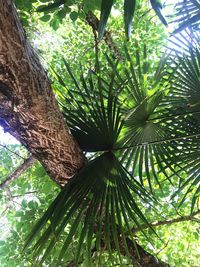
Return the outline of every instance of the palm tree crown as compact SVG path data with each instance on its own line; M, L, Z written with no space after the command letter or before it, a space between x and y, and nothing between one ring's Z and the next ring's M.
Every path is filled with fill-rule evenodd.
M59 256L60 262L81 224L78 248L76 254L76 264L78 264L82 249L87 251L88 267L92 261L92 251L108 251L109 255L115 250L122 254L122 248L129 254L127 236L135 243L131 229L135 226L139 227L143 223L149 223L139 205L156 207L155 184L162 190L163 179L172 185L175 197L181 190L185 190L185 195L179 202L180 206L192 190L194 194L192 205L192 210L200 192L199 176L200 114L200 58L199 35L190 29L182 31L186 26L196 27L197 21L193 22L199 11L198 1L186 1L187 4L179 20L180 26L177 30L180 34L172 37L170 42L174 44L167 51L167 56L163 56L156 70L151 73L152 69L148 68L144 57L136 55L131 55L125 46L126 59L122 67L118 67L121 63L115 62L106 54L107 68L99 66L96 71L81 71L80 78L75 77L68 63L64 60L66 75L60 75L54 71L54 76L59 84L59 102L72 134L88 158L88 162L72 180L66 185L34 228L27 241L27 247L36 236L37 240L34 246L35 256L39 255L45 250L42 257L38 257L40 265L56 244L70 221L71 227L67 234ZM99 30L100 37L103 34L108 16L113 2L108 0L106 6L102 6L102 12ZM130 33L129 24L132 18L134 10L128 13L127 8L131 1L125 1L125 21L127 37ZM152 7L161 16L160 7L151 1ZM73 83L73 89L67 86L66 77L70 77ZM182 39L182 52L175 44L179 44ZM181 2L177 9L180 14ZM185 10L189 10L189 17Z

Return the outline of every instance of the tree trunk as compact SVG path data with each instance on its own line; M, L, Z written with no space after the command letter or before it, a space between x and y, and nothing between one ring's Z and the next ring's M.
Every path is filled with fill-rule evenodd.
M61 185L65 184L83 165L85 160L83 155L77 144L70 133L65 123L57 104L49 81L45 72L32 48L26 39L25 34L18 17L14 5L11 0L0 0L0 104L0 123L6 131L10 133L20 141L43 165L47 172L54 181Z
M126 238L127 243L130 255L133 261L133 263L137 264L140 267L170 267L170 265L158 259L154 256L148 252L146 251L138 244L135 242L134 244L133 242L130 238ZM122 254L126 255L126 252L122 250ZM136 252L136 248L137 246L137 250Z

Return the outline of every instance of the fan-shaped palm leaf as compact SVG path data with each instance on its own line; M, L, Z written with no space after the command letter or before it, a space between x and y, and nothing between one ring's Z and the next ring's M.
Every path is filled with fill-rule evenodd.
M103 154L87 164L60 193L43 216L35 226L26 243L27 247L35 236L40 236L34 246L35 256L39 256L45 248L43 256L39 258L38 264L42 264L59 239L61 234L65 229L70 221L71 227L62 246L59 258L61 261L76 232L79 225L81 225L82 229L80 234L76 257L76 263L78 263L82 246L86 241L86 246L88 253L89 262L91 262L91 251L96 245L96 250L101 251L101 242L104 242L106 250L119 249L127 249L125 231L130 232L132 223L139 227L141 222L148 223L134 200L134 194L142 195L146 200L148 197L146 192L137 181L133 181L131 177L119 162L113 153L108 152ZM95 245L92 241L94 234L97 234ZM124 244L119 245L120 241ZM120 230L120 236L118 233Z
M92 239L96 234L96 249L100 251L102 240L105 244L106 248L109 252L114 248L119 251L122 249L119 244L123 244L123 250L128 250L126 242L125 229L130 233L131 226L134 224L139 225L141 221L148 223L136 202L136 197L143 201L150 197L141 184L132 177L115 155L118 153L117 147L124 123L121 108L124 102L124 96L120 98L120 93L123 92L124 80L117 71L117 64L112 64L107 57L111 70L110 76L107 71L107 80L104 80L99 73L89 73L86 79L82 73L80 84L75 78L69 66L65 61L65 66L76 88L68 90L65 81L56 73L56 77L65 90L60 101L62 107L68 124L72 133L84 151L89 152L98 152L95 159L89 162L73 179L71 183L65 187L35 227L27 241L27 245L36 237L41 233L34 247L35 255L38 256L46 249L43 256L39 261L41 263L45 260L48 254L54 246L70 220L72 225L64 243L60 256L62 258L77 230L79 224L84 224L79 238L79 245L77 249L76 263L78 263L82 245L86 243L88 259L91 259L91 250L94 246ZM139 103L143 98L143 94L139 95L139 90L135 100ZM100 157L99 152L104 152ZM136 76L132 80L136 82Z
M178 192L187 186L188 188L183 199L180 204L182 204L189 192L196 190L193 200L192 209L194 208L194 204L199 195L199 156L200 156L199 152L200 122L200 116L199 118L200 110L200 55L199 44L195 40L181 57L180 53L174 62L175 70L171 84L171 92L166 99L165 105L170 109L171 117L174 123L171 129L174 134L175 138L180 137L177 141L177 145L180 149L179 156L179 162L183 165L185 170L188 175L188 179L184 180L182 179Z
M81 147L86 152L93 152L95 159L89 162L83 168L61 192L35 227L27 241L27 246L36 236L37 240L34 249L36 256L43 254L39 259L40 264L44 261L59 239L69 222L72 222L71 227L65 238L60 255L60 261L76 233L78 226L82 225L76 256L76 264L80 256L82 245L85 244L87 252L87 259L91 262L91 251L95 246L95 250L101 250L102 241L110 254L113 248L120 250L121 242L124 249L128 250L126 242L125 229L130 233L131 225L135 223L138 227L141 221L147 223L136 201L140 197L140 202L147 200L147 193L143 187L144 180L148 180L149 188L153 191L154 180L161 185L160 173L172 183L173 176L177 177L182 172L188 172L189 178L180 182L180 189L189 185L187 193L198 183L198 154L200 129L199 112L199 76L200 54L196 46L188 50L186 56L172 55L171 63L166 65L162 62L157 71L146 79L147 71L138 53L133 61L127 50L126 53L129 68L121 71L107 58L111 71L106 70L106 78L103 77L104 71L96 73L90 71L86 78L82 71L80 82L75 78L66 61L65 66L75 86L69 89L64 79L60 75L56 74L57 79L64 89L60 91L60 102L66 119L72 133ZM200 192L198 186L193 201L193 206ZM95 245L92 241L95 236Z
M157 70L155 75L148 73L149 78L147 83L146 74L147 70L143 68L140 64L135 69L132 59L126 50L127 57L129 61L130 68L124 72L127 78L127 84L125 89L129 94L129 107L124 107L125 113L124 124L122 130L121 138L117 144L117 149L121 151L120 157L125 166L133 175L138 176L143 185L143 179L147 179L151 190L152 188L153 176L159 185L159 172L162 172L171 183L170 177L172 173L178 175L177 168L179 167L174 168L174 157L176 156L177 150L171 141L173 136L168 123L165 119L160 119L166 117L166 112L161 105L163 99L165 99L168 89L168 81L166 82L162 79L166 74L164 67L166 60L162 61Z
M65 100L60 102L63 108L64 115L72 133L83 150L87 152L106 151L111 150L114 148L122 127L123 121L119 103L116 96L123 84L115 84L116 70L116 64L113 68L113 71L107 81L103 80L99 75L92 72L88 72L88 77L86 80L82 74L81 79L81 84L76 80L71 71L69 65L65 61L65 65L76 87L74 90L66 90L68 95L63 95ZM61 77L57 75L62 84L67 88Z
M173 33L175 34L180 32L185 29L189 27L193 28L193 30L199 30L200 20L200 1L198 0L180 0L176 5L176 11L175 18L173 22L178 22L179 26L178 27Z

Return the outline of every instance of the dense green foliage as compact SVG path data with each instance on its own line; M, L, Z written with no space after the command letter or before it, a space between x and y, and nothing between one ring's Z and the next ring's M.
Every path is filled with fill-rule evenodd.
M5 190L1 192L2 214L8 230L2 235L0 257L1 266L32 266L37 262L46 266L65 266L70 262L79 266L134 266L134 261L129 254L126 238L130 238L134 245L135 240L147 250L173 266L199 267L198 254L199 224L198 215L182 222L167 224L167 220L199 211L199 139L200 59L198 21L193 18L199 12L198 1L189 1L181 16L181 9L184 1L178 4L175 14L178 18L177 35L166 41L167 33L164 27L154 15L154 10L160 15L160 5L151 0L153 10L149 10L146 2L136 1L133 32L130 38L130 24L133 14L125 9L125 32L130 39L128 44L120 30L124 22L122 16L113 13L113 17L109 17L113 38L121 54L121 60L116 60L115 52L102 41L97 48L97 40L89 26L84 21L86 13L90 10L97 12L101 9L101 21L103 25L99 33L102 38L113 1L109 1L109 7L101 5L100 1L30 1L26 6L22 1L16 0L21 17L33 42L42 58L45 54L46 64L49 69L52 84L62 111L71 131L88 158L88 163L61 192L45 174L41 166L36 165L15 181ZM12 172L12 168L20 164L22 158L11 155L4 147L1 152L2 162L1 171L2 181ZM20 145L8 147L26 158L27 153ZM116 1L115 8L120 10L130 1ZM39 26L41 37L37 36L34 30L39 16L41 20ZM165 226L153 227L149 224L162 220ZM21 252L26 238L27 250ZM41 11L30 17L30 12ZM58 33L53 33L47 23ZM45 47L49 41L51 48ZM69 15L74 24L65 15ZM38 219L36 226L30 230ZM189 25L189 30L183 31ZM162 49L168 44L168 49ZM29 248L31 241L34 245ZM46 36L45 44L42 40Z

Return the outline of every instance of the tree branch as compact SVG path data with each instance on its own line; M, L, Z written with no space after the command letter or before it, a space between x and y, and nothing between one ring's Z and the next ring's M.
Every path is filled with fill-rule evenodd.
M141 267L170 267L170 265L156 258L156 257L145 250L136 242L133 242L130 238L126 238L126 240L130 255L133 260L133 263L137 262L137 264ZM122 249L122 254L126 255L126 252L124 252L124 254Z
M51 178L60 185L66 184L85 163L85 158L81 150L71 134L65 122L62 114L59 108L46 72L42 66L35 52L28 42L16 11L16 9L12 0L0 0L0 104L0 123L6 131L12 135L32 153L41 163Z
M200 214L200 210L198 210L194 212L189 215L183 216L176 218L168 220L164 220L151 223L149 225L145 224L141 225L140 227L134 228L133 227L132 232L134 232L134 233L142 230L147 229L150 227L156 227L164 225L168 225L171 224L185 221L189 221L195 218L193 217L196 216L198 214Z
M127 235L126 240L128 249L131 257L133 261L133 263L137 262L140 267L169 267L170 265L159 260L154 256L141 247L137 242L133 242ZM151 227L155 227L165 225L167 225L180 222L192 220L198 214L200 214L200 210L198 210L189 215L183 216L169 220L165 220L152 223L148 224L150 225L144 224L139 227L135 228L131 229L133 233L146 229L148 229L151 225ZM123 255L127 256L127 253L124 247L123 242L120 242L120 251ZM112 245L114 249L115 248L115 244L113 243ZM119 235L119 239L120 241L120 237Z
M13 195L12 198L17 198L22 197L26 196L24 195L35 194L39 192L35 190L36 191L27 192L23 194L17 195Z
M0 189L3 189L9 185L12 181L16 179L25 171L36 162L36 159L31 155L29 158L25 159L23 164L21 165L9 176L0 184Z
M113 41L111 35L111 33L107 31L105 31L104 38L105 42L113 53L114 53L114 57L118 60L122 61L123 59L123 57L120 52L118 48L114 42ZM93 31L93 32L98 31L99 21L99 19L90 11L89 11L86 16L86 22L92 27Z
M118 247L116 247L116 243L112 238L111 243L111 248L114 250L118 250L121 254L130 258L131 259L134 266L143 267L170 267L170 265L160 260L155 256L146 251L145 249L138 244L136 240L135 241L133 236L133 238L131 238L127 235L129 234L125 234L125 241L126 239L125 243L122 237L121 232L118 225L116 223L117 232L118 238L117 236L118 242ZM106 250L107 246L105 241L103 237L101 240L101 246L102 250ZM92 251L93 254L96 250L96 246ZM126 241L126 246L125 244Z

